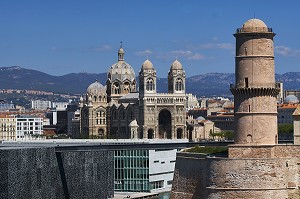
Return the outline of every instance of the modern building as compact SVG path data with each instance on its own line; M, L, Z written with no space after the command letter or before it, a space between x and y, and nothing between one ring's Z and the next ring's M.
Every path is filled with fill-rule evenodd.
M32 100L31 103L31 107L32 109L41 110L47 110L47 109L52 107L51 101L39 100Z
M33 138L34 136L38 136L43 134L43 118L39 118L26 116L19 116L17 117L16 118L16 140L29 139Z
M72 102L52 102L51 104L51 108L55 108L57 110L66 110L68 105Z
M114 183L115 191L120 192L145 192L158 191L162 189L170 190L172 186L176 157L177 149L149 149L148 150L146 146L145 149L117 150L114 153ZM156 143L156 141L147 140L147 143ZM121 140L118 144L122 143Z
M157 93L156 75L156 71L152 63L147 59L142 65L139 75L139 92L137 92L135 73L132 67L125 61L123 48L121 47L118 52L118 62L112 65L109 69L107 76L106 86L102 85L97 81L89 86L85 98L80 98L80 110L81 114L80 125L80 130L83 137L116 138L132 138L136 137L145 139L146 138L151 139L155 138L166 139L181 139L187 137L186 130L186 105L185 82L185 72L180 62L176 60L172 63L168 75L168 93ZM137 130L133 135L129 124L136 119L138 126Z

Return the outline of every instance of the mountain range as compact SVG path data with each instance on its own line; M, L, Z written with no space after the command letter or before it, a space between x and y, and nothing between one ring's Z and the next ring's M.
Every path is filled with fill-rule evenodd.
M93 73L72 73L61 76L54 76L35 70L27 69L17 66L13 66L9 67L0 67L0 89L9 89L32 90L48 91L56 93L67 94L84 94L88 86L96 80L97 80L104 85L107 77L106 73L101 73L97 74ZM205 96L209 97L216 96L232 96L229 90L230 84L234 83L235 78L234 73L209 73L187 77L186 80L186 89L187 93L191 93L198 96ZM295 90L300 90L300 72L290 72L282 74L275 74L276 81L284 82L284 89ZM157 78L157 92L167 92L167 78Z

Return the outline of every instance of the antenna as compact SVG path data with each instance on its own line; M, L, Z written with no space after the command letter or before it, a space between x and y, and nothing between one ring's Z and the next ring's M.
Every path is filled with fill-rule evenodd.
M120 43L120 48L122 48L122 40Z

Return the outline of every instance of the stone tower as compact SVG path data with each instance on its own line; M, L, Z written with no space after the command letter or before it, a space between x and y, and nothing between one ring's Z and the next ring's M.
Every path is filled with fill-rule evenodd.
M185 93L185 78L186 76L181 63L176 59L172 64L170 68L170 70L168 74L168 92L171 93Z
M278 92L278 90L275 84L274 61L274 57L273 38L275 34L264 22L258 19L251 19L243 24L242 28L239 28L234 35L236 39L236 49L235 66L236 82L235 86L231 86L231 91L234 96L235 116L235 144L264 145L273 145L278 143L277 138L277 108L276 99Z

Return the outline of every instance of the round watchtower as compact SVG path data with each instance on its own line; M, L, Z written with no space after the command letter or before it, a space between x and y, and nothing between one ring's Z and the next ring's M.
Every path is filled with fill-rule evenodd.
M236 85L231 85L231 91L234 96L235 116L235 144L266 145L270 145L277 144L277 110L276 97L278 93L278 89L275 84L274 57L273 38L275 34L264 22L258 19L251 19L243 24L242 28L239 28L234 35L236 39L235 75Z

